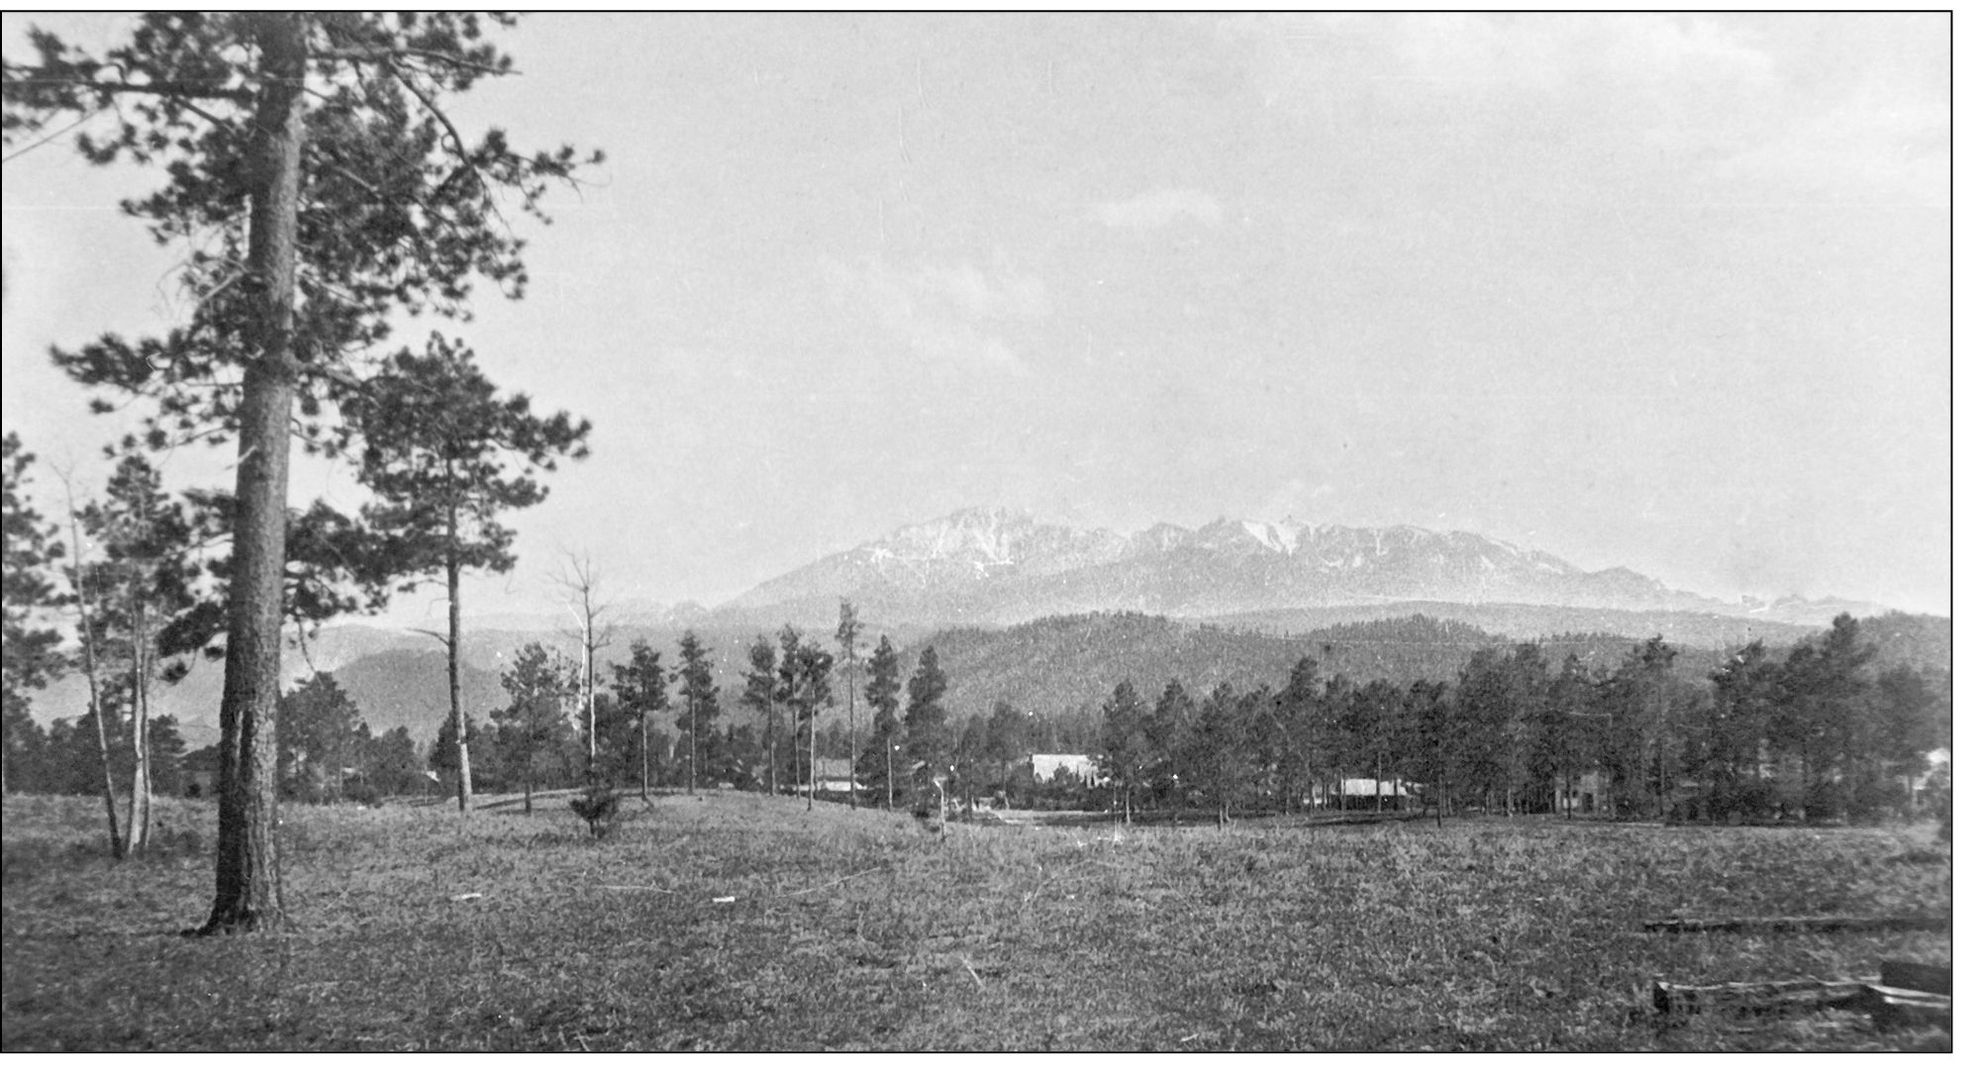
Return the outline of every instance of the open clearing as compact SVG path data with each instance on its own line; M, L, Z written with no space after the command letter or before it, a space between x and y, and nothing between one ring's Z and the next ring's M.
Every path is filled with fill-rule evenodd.
M634 800L608 839L592 842L560 797L538 797L531 818L510 803L462 819L448 807L284 808L286 901L297 922L287 934L195 940L174 935L202 920L211 895L212 807L165 801L160 853L119 867L101 854L101 808L82 798L6 797L4 812L4 1050L1299 1050L1776 1050L1945 1049L1942 1029L1885 1029L1852 1012L1665 1018L1651 1008L1652 979L1697 983L1873 975L1884 956L1949 964L1948 934L1917 932L1662 935L1643 931L1644 920L1679 915L1948 915L1950 855L1925 826L1900 829L1677 828L1529 819L1286 828L1036 828L954 825L937 839L906 817L740 793Z

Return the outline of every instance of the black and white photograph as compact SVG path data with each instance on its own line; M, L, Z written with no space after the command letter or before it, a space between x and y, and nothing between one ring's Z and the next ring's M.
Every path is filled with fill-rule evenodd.
M341 1053L1948 1052L1952 1049L1952 12L82 11L0 14L4 350L4 779L0 781L0 1051Z

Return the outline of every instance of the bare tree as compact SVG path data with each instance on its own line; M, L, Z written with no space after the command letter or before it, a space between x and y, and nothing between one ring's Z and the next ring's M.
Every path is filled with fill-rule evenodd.
M600 599L601 575L590 557L564 550L564 570L553 579L569 598L565 605L576 622L577 631L565 634L579 640L581 649L580 668L580 691L587 732L585 776L593 785L596 771L597 753L597 728L595 712L596 684L596 652L613 644L615 624L598 625L599 618L612 607Z
M56 476L63 483L71 544L71 565L69 576L73 588L88 696L89 712L94 721L103 780L103 793L112 855L120 860L125 855L123 837L119 828L109 742L99 676L91 588L91 570L87 567L81 532L81 516L76 504L70 469L56 468Z
M849 804L853 809L857 804L855 781L856 737L855 701L859 660L858 641L861 628L855 607L846 599L840 603L839 620L836 637L841 650L841 657L844 673L851 771L850 772Z

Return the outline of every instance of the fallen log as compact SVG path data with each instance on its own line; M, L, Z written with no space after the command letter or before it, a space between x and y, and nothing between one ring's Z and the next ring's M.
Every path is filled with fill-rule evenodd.
M1725 1011L1760 1012L1787 1010L1811 1010L1837 1006L1852 1000L1864 991L1862 982L1803 979L1777 982L1738 982L1710 985L1682 985L1661 981L1653 982L1653 1003L1660 1013L1688 1013Z
M1714 932L1745 933L1781 932L1880 931L1950 931L1950 917L1904 915L1900 916L1795 916L1771 917L1670 918L1643 922L1643 931L1673 933Z
M1950 967L1928 964L1905 960L1884 959L1881 965L1880 984L1895 989L1905 989L1946 996L1952 995Z
M1879 1025L1918 1024L1950 1025L1951 996L1854 981L1801 980L1772 982L1739 982L1710 985L1683 985L1660 981L1653 982L1653 1004L1658 1012L1667 1014L1720 1013L1767 1013L1829 1009L1859 1011L1871 1014Z
M1879 1024L1918 1024L1950 1026L1951 996L1878 985L1864 985L1857 995L1843 1006L1847 1009L1864 1011L1871 1014Z

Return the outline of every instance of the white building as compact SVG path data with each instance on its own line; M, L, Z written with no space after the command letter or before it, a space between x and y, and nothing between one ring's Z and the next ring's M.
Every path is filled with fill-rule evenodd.
M1043 783L1051 781L1059 770L1066 769L1071 776L1077 778L1086 786L1093 786L1099 779L1100 773L1094 756L1079 754L1034 754L1031 758L1033 776L1036 781Z

